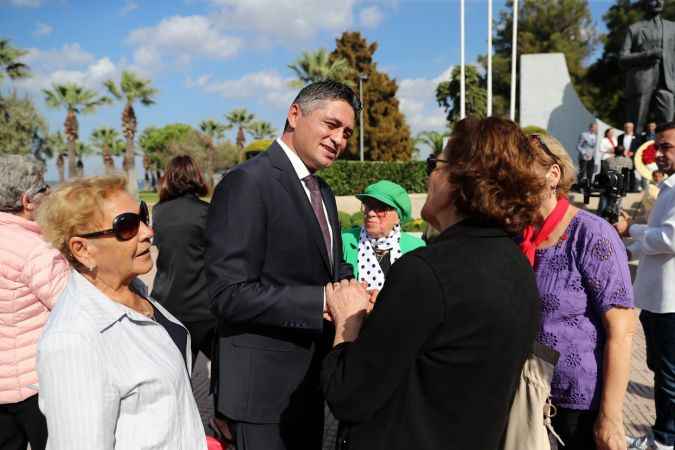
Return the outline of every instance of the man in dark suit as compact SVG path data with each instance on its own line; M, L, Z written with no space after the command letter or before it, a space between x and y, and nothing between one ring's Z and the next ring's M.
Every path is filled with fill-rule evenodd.
M627 119L635 122L638 130L642 130L646 123L648 115L651 111L658 124L673 121L675 109L673 92L675 92L675 22L664 20L661 16L664 6L664 0L641 0L646 13L646 19L631 25L626 35L619 57L619 61L626 75L626 85L625 90Z
M207 229L207 276L213 311L219 320L218 354L214 369L218 412L226 418L233 433L237 450L273 450L320 449L322 444L323 402L319 388L319 371L322 358L330 348L331 328L326 321L325 284L352 277L351 267L343 261L341 237L334 195L328 185L313 173L331 165L345 148L353 132L355 117L361 106L351 89L337 82L323 81L304 87L290 106L283 135L263 153L231 170L218 185L211 203Z
M634 161L634 157L636 152L639 147L639 140L634 132L635 128L633 122L625 122L623 128L624 132L618 137L617 144L618 147L622 148L622 156L628 158L632 161ZM641 176L636 170L630 170L630 178L629 187L632 192L639 192L643 189Z

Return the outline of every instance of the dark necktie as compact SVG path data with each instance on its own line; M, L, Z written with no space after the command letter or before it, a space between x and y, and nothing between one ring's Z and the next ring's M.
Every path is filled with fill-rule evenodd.
M310 200L314 214L320 226L329 259L332 265L333 261L331 241L329 227L323 209L322 198L318 181L315 176L310 174L302 179L302 180L306 185L310 193Z

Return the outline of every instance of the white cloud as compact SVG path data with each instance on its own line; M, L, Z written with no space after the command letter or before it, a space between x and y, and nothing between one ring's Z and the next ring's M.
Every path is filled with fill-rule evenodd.
M362 26L368 28L375 28L380 25L383 19L383 14L381 10L378 6L371 6L362 10L359 14L359 21Z
M37 37L49 35L53 30L53 27L45 23L39 22L38 22L35 30L32 34Z
M215 16L217 24L225 29L235 29L251 31L286 41L306 40L314 36L321 31L330 31L339 32L351 27L353 23L353 11L356 0L335 0L331 1L303 0L210 0L211 3L221 8L220 12Z
M48 70L61 69L74 66L79 67L92 63L95 59L94 55L83 50L78 43L66 43L61 49L47 50L42 50L35 48L28 49L28 53L23 60L30 66L32 71L41 69Z
M9 0L8 3L13 6L20 7L36 8L42 5L42 0Z
M109 79L118 79L122 69L106 57L94 61L90 64L80 69L69 68L33 70L31 78L15 81L15 86L28 92L33 93L37 93L42 89L49 89L53 84L74 83L102 92L102 86L103 82Z
M195 55L215 59L226 59L235 55L243 45L240 38L225 35L215 27L211 20L205 16L195 15L193 16L175 16L162 20L157 26L137 29L131 32L126 40L137 48L134 53L134 62L140 66L147 68L156 68L164 61L168 59L180 65L187 65Z
M287 109L294 97L297 90L289 87L289 82L294 78L283 78L280 74L275 71L261 71L247 74L238 79L219 81L213 81L210 75L203 75L195 80L189 79L186 81L186 85L191 88L199 88L205 92L218 94L227 99L257 98L263 102L279 109Z
M139 4L136 2L132 0L127 0L120 12L121 15L126 15L131 12L139 8Z
M399 88L397 96L399 100L401 110L405 115L408 123L411 127L413 134L427 130L439 130L445 128L446 124L445 112L437 105L435 94L436 86L442 81L448 80L452 69L452 66L433 78L423 78L403 79L399 81Z

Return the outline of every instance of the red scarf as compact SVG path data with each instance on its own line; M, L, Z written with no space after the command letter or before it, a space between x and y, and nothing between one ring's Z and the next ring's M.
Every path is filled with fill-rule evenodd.
M544 221L537 234L534 226L530 225L526 227L523 233L523 240L520 245L520 249L528 259L531 265L534 266L535 256L537 247L548 238L557 226L564 218L569 206L569 200L565 197L561 197L553 210Z

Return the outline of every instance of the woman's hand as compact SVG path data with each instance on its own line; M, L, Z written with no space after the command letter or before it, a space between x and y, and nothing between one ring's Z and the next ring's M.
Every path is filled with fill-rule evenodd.
M622 417L610 418L601 412L596 420L594 428L594 437L598 450L627 450L627 446Z
M326 297L326 305L335 324L336 330L334 345L355 340L358 336L361 326L369 308L370 295L362 285L357 280L343 280L339 283L330 283L325 287Z

